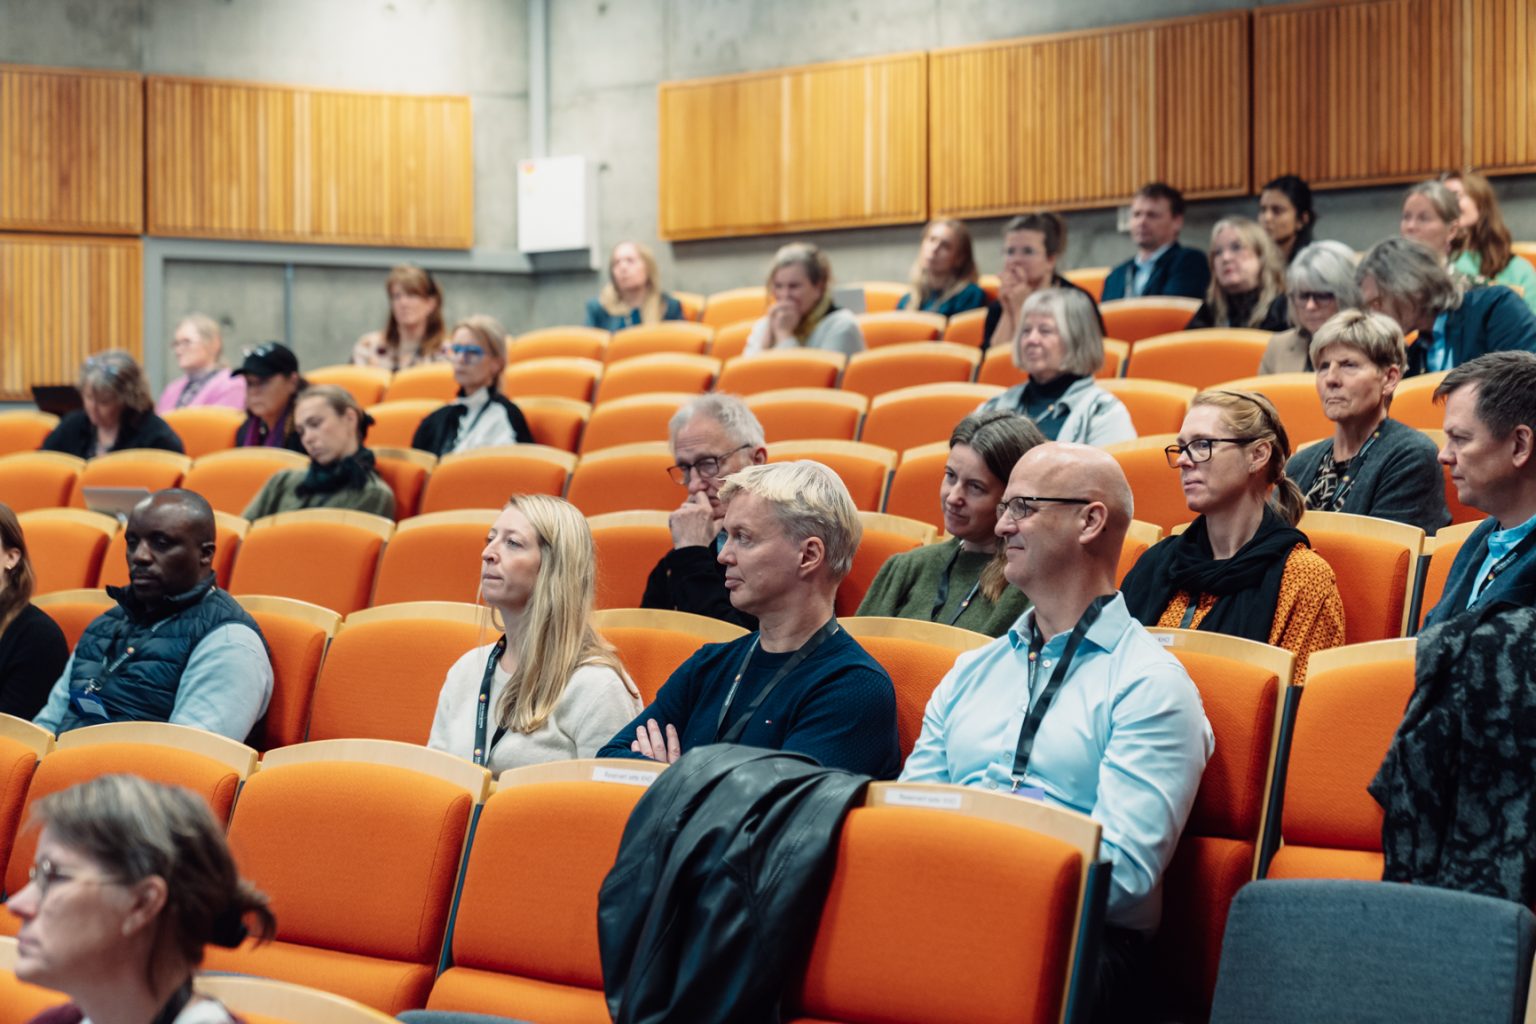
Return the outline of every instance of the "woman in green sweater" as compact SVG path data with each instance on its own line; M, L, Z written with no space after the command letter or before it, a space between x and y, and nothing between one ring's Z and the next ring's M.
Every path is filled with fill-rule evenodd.
M309 467L282 470L270 477L243 514L248 521L282 512L314 508L350 509L393 518L395 505L393 490L378 476L373 455L364 445L367 431L373 420L350 393L334 385L311 385L296 396L294 418L303 445L311 460Z
M945 528L951 538L892 557L882 566L857 612L861 616L885 616L928 620L956 626L995 637L1003 634L1029 606L1022 592L1006 584L998 539L995 535L997 508L1015 463L1028 450L1046 439L1028 418L1002 410L972 414L959 422L950 439L950 451L939 493Z

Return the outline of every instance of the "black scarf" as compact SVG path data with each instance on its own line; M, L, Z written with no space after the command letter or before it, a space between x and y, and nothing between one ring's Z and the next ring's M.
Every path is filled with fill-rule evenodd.
M343 490L360 490L367 486L375 471L375 459L370 450L361 446L355 454L337 460L327 465L318 464L312 460L304 478L294 490L299 497L333 493Z
M1267 504L1257 533L1231 559L1215 560L1209 539L1206 516L1199 516L1183 534L1164 540L1147 551L1128 574L1122 587L1130 614L1147 626L1155 625L1178 592L1187 592L1193 607L1202 595L1212 594L1218 599L1198 627L1203 630L1269 643L1284 568L1290 551L1299 543L1311 546L1304 533L1286 524Z

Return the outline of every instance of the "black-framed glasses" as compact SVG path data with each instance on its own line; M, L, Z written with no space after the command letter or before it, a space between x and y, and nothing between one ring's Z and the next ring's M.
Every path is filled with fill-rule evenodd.
M1166 446L1164 450L1170 468L1178 468L1178 461L1181 456L1187 456L1192 463L1209 462L1213 453L1213 445L1217 443L1230 443L1240 445L1245 445L1260 439L1255 437L1243 437L1239 438L1197 438L1185 443Z
M1294 293L1297 307L1305 307L1309 302L1320 306L1334 303L1337 297L1334 292L1322 290L1307 290Z
M486 350L483 346L475 344L454 343L449 346L449 350L454 356L467 359L472 362L477 361L486 355Z
M686 486L690 472L697 473L700 478L713 479L719 478L724 461L737 452L750 448L752 444L744 444L718 456L706 456L691 463L680 462L668 467L667 471L672 480L679 485Z
M1009 519L1020 521L1030 518L1041 510L1035 504L1063 504L1086 505L1092 503L1093 499L1064 497L1030 496L1015 496L998 504L996 511L999 520Z
M61 883L73 881L94 882L101 884L120 884L120 880L106 875L71 874L62 870L50 859L45 857L39 860L30 867L28 873L29 882L37 887L39 900L44 899L52 888Z

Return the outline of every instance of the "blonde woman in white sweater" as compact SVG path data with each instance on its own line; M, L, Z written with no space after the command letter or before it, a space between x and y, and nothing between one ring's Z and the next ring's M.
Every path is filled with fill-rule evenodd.
M481 594L505 630L501 640L470 650L451 667L441 691L428 745L484 764L495 773L528 764L589 757L643 708L638 693L614 650L599 637L591 623L595 597L595 549L588 523L574 507L559 499L542 495L515 495L491 527L482 557Z

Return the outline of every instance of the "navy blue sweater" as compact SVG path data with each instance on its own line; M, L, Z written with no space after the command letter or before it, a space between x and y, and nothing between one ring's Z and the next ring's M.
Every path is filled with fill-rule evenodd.
M894 779L901 768L894 689L888 673L844 630L839 630L776 686L746 726L738 742L744 745L805 754L825 766L850 770L883 779ZM675 725L683 751L716 742L717 733L727 731L789 655L755 651L732 705L731 719L721 726L720 714L732 682L756 633L726 643L705 645L678 668L660 690L654 702L598 752L599 757L641 757L629 749L638 728L653 718L660 726Z

